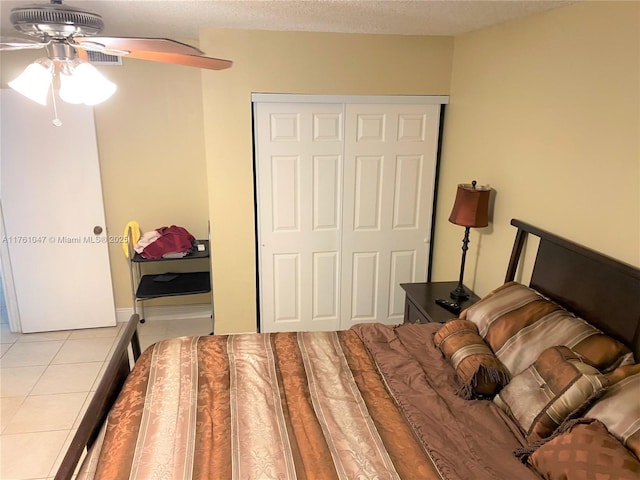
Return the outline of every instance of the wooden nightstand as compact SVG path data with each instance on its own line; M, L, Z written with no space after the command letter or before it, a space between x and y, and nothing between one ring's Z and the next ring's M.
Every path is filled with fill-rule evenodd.
M452 301L449 295L451 291L457 287L457 281L451 282L440 282L414 283L400 284L406 293L405 306L404 323L415 323L438 322L443 323L449 320L457 317L457 315L436 304L435 300L440 298ZM479 300L479 297L467 289L471 294L469 299L463 302L457 302L463 310Z

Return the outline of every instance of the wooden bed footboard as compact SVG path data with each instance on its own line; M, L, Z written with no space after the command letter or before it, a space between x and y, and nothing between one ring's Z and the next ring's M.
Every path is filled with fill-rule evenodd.
M112 405L115 401L133 365L140 355L141 351L137 328L140 317L134 313L129 320L110 360L103 376L73 439L57 472L54 480L68 480L72 479L78 464L85 450L91 447L96 438L105 419ZM129 354L129 345L131 349L132 360Z

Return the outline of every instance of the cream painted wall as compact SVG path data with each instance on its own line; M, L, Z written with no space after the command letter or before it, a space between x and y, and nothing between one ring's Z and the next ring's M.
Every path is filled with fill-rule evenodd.
M582 2L571 6L455 38L295 33L224 30L203 30L199 46L211 55L234 60L233 69L214 72L126 59L123 67L99 67L120 86L115 98L95 108L108 232L119 236L127 220L138 219L145 230L169 223L183 224L197 236L205 236L208 216L212 221L214 282L218 333L255 331L256 307L252 144L250 96L252 92L339 94L449 94L435 240L434 280L457 279L463 230L447 222L457 183L475 179L496 189L494 220L488 229L472 231L465 283L482 295L502 281L514 232L508 221L514 216L636 265L640 265L640 98L640 4L633 2ZM116 307L130 306L127 266L119 245L110 248ZM39 52L1 52L0 63L3 87ZM208 300L184 296L185 302Z
M182 225L199 238L207 238L208 204L206 169L204 149L201 86L201 75L199 69L135 60L124 60L124 66L98 66L103 74L118 85L118 90L112 98L94 108L95 114L107 229L109 235L121 236L128 221L137 220L144 231L170 224ZM110 261L116 308L130 307L132 302L128 266L120 244L110 244ZM0 56L3 88L29 63L42 55L41 51L3 52ZM155 305L183 303L207 303L211 300L208 294L153 301ZM177 271L186 268L208 269L208 262L194 260L189 266L171 263L171 271ZM49 107L43 107L43 114L54 115L51 101Z
M114 235L122 235L124 227L130 219L138 221L143 231L173 224L183 226L198 238L207 238L208 204L200 71L194 68L137 60L125 59L123 67L103 67L102 72L118 85L118 92L108 101L95 108L96 121L107 225L109 232ZM115 299L117 307L131 306L131 298L128 265L120 245L110 244L110 253ZM183 271L191 269L206 270L210 267L205 259L188 261L149 265L144 272ZM210 303L210 295L199 295L155 300L152 305Z
M455 38L450 103L447 112L438 204L434 264L434 280L458 278L463 229L446 222L455 196L456 184L475 179L496 189L493 221L487 229L472 230L465 283L482 295L502 283L515 230L508 222L515 217L556 233L634 265L640 264L640 4L634 2L581 2L574 5Z
M209 193L209 207L212 225L214 293L215 297L216 333L256 331L256 269L251 108L251 92L265 93L398 95L409 94L448 94L449 90L453 40L448 37L419 37L224 30L207 30L200 33L200 48L212 56L234 60L232 69L218 72L203 72L203 100Z

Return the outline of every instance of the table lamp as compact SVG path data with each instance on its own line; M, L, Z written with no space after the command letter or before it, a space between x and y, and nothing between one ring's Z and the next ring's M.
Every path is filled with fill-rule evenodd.
M462 256L459 279L457 287L450 294L451 298L457 301L462 301L469 298L469 294L465 289L463 283L466 255L468 248L470 228L486 227L488 224L488 209L490 193L490 189L483 187L476 187L477 183L475 180L470 184L458 184L455 202L449 220L452 223L465 227L465 231L462 248Z

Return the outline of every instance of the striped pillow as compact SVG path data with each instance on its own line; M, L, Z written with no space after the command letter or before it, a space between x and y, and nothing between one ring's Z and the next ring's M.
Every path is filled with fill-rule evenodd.
M567 417L589 400L601 394L604 388L609 385L610 380L596 369L582 362L579 356L566 347L559 346L546 349L533 364L511 380L509 384L495 397L494 402L516 421L530 443L534 443L551 435L564 421Z
M640 459L640 364L629 368L638 372L617 382L608 389L603 397L584 414L585 417L592 418L599 420L606 426L609 432L617 438ZM617 372L612 372L612 376Z
M607 371L620 365L622 361L633 362L633 357L629 349L621 343L606 335L582 319L572 314L532 289L516 282L509 282L494 290L485 297L461 313L460 318L464 318L476 324L482 337L513 376L517 375L531 365L546 348L563 344L582 356L584 361L601 371Z
M465 399L471 399L475 397L491 397L509 381L509 375L505 368L478 334L478 329L471 321L457 319L449 321L442 326L434 336L434 344L439 348L455 370L460 384L458 394Z

